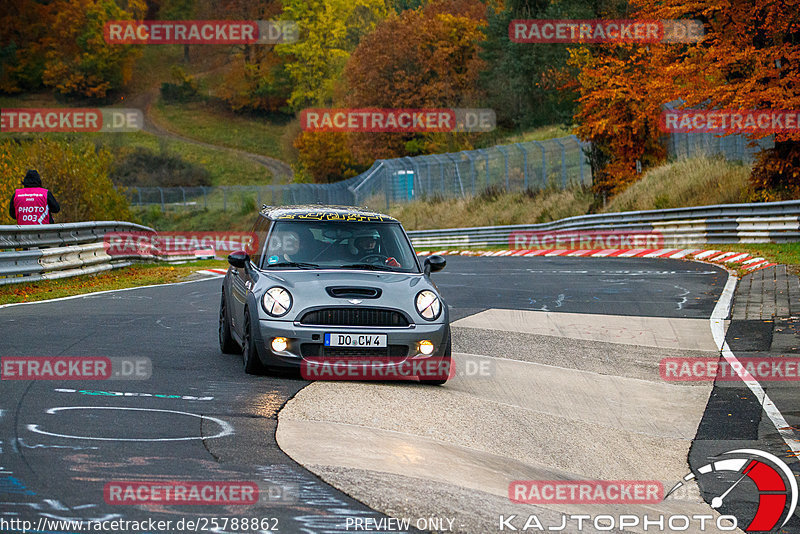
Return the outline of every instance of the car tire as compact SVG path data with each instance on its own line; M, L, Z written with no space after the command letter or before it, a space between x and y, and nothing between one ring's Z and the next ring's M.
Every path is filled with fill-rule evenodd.
M242 357L244 369L246 373L256 375L263 374L264 368L259 359L257 352L257 348L253 339L251 322L249 312L245 310L242 350Z
M451 339L448 335L448 342L444 351L443 355L441 356L441 360L447 362L448 366L448 370L452 370L451 343ZM440 380L420 380L421 384L436 386L445 384L449 378L449 375L447 378Z
M227 306L223 290L221 298L219 317L219 325L218 332L219 344L221 352L225 354L235 354L239 352L239 346L233 338L231 334L230 323L227 312Z

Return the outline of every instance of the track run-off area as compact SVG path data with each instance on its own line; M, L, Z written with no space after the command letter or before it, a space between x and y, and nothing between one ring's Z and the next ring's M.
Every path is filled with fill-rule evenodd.
M694 521L683 532L716 532L720 513L752 518L758 497L733 493L718 510L710 507L714 482L688 480L679 492L662 501L636 504L514 503L508 494L512 481L657 481L667 490L719 454L736 449L759 449L781 458L798 475L796 441L800 418L797 382L757 383L665 380L659 365L664 358L743 358L770 353L779 338L788 354L795 348L763 321L728 321L735 283L723 268L701 262L651 258L481 257L448 256L446 269L432 276L450 307L456 375L442 387L405 382L306 381L294 375L245 375L240 357L221 354L216 340L221 278L101 293L52 301L0 307L0 356L149 358L153 366L147 380L59 381L0 381L0 518L30 521L39 532L91 531L55 527L51 520L144 522L136 532L389 532L406 531L465 532L532 531L595 532L605 530L590 518L599 515L710 515L704 530ZM109 502L108 483L202 481L251 483L260 487L260 499L254 504L120 504ZM800 532L800 520L795 516L778 532ZM591 517L580 527L570 518L581 513ZM258 528L241 528L243 519L258 520ZM644 533L641 523L624 530ZM207 528L187 528L188 520ZM6 525L1 532L22 532Z

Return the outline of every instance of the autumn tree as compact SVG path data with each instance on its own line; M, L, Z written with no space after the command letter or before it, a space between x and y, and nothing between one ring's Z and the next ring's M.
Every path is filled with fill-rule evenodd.
M579 67L578 81L581 93L574 117L576 123L575 134L592 143L590 156L596 193L616 194L638 178L636 162L640 162L645 169L662 161L666 155L664 147L660 142L659 119L662 104L669 93L664 84L671 81L664 78L661 67L652 63L650 50L641 45L616 45L604 49L599 46L588 48L571 49L571 64Z
M234 111L261 111L272 112L287 111L287 104L291 91L291 81L286 70L286 58L276 53L275 44L239 44L232 47L231 58L217 93ZM224 18L240 20L277 20L281 15L283 4L278 0L202 0L195 10L201 18L220 18L219 14L224 12ZM187 0L166 0L172 2L178 2Z
M574 56L573 60L581 69L580 80L581 94L576 118L579 136L592 141L601 164L595 182L600 189L616 192L637 178L634 168L637 159L648 165L663 159L664 150L659 141L658 119L665 103L682 99L687 107L727 109L798 109L800 72L800 13L795 2L780 2L696 0L690 3L680 0L637 0L632 3L633 15L643 19L698 19L704 24L706 36L697 43L653 44L646 46L593 46L589 52ZM776 134L775 148L759 154L750 177L758 199L797 197L800 193L800 131ZM749 135L754 140L770 134L765 131Z
M45 53L44 40L48 30L46 21L49 14L47 2L31 0L4 0L4 5L0 12L0 92L11 93L34 89L40 87L45 63Z
M405 11L398 15L391 15L364 38L349 60L345 72L348 92L344 100L347 106L353 108L375 107L380 108L458 108L479 107L484 96L478 85L478 76L486 63L478 56L486 23L486 5L477 0L438 0L420 9ZM349 144L357 160L386 158L471 148L476 135L445 133L353 133Z
M277 45L277 51L287 57L286 69L292 83L292 90L289 103L293 110L297 111L310 106L331 105L336 85L350 54L364 37L389 13L385 0L285 0L282 19L295 21L299 27L300 33L298 42Z
M134 61L138 58L140 50L134 46L109 44L104 41L104 26L107 21L137 18L141 18L147 8L142 0L127 0L127 10L122 9L114 0L55 0L49 6L48 35L45 39L45 67L42 79L45 86L52 87L56 92L66 95L84 96L92 98L105 98L109 91L120 89L130 78Z
M757 0L718 1L712 0L698 0L688 3L677 0L647 1L641 5L641 15L656 18L697 18L704 22L707 37L695 45L675 48L658 47L654 54L654 61L664 69L664 74L675 80L670 97L684 99L688 106L728 109L800 110L800 6L796 1L764 2ZM775 148L763 151L758 155L751 176L757 200L800 197L800 130L775 134ZM765 137L768 131L749 135L753 140Z

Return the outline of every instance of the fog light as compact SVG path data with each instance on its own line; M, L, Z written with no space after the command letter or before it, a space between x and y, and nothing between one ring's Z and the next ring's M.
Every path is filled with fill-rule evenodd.
M273 351L277 352L281 352L285 351L288 345L288 340L284 337L277 337L272 340L271 346Z
M419 352L424 355L428 355L432 354L434 350L434 346L432 342L428 340L423 340L419 342Z

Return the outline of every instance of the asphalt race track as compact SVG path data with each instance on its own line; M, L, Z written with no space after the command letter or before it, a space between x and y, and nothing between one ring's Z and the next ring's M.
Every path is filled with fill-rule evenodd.
M477 517L468 484L451 474L410 474L404 479L394 467L380 468L392 458L360 457L360 440L391 430L382 415L369 411L384 396L396 423L428 433L443 430L426 426L430 403L414 408L415 398L451 394L437 410L457 414L453 399L463 399L472 416L506 394L496 383L456 379L441 388L374 383L308 382L292 376L249 376L243 372L240 358L218 352L217 329L220 278L172 285L120 291L49 302L0 308L0 356L75 356L146 357L152 361L152 376L146 380L0 382L0 508L3 519L24 519L39 525L42 519L172 521L171 533L179 520L201 521L209 532L342 532L358 518L391 527L379 508L395 516L421 510L407 497L408 509L402 509L402 491L415 491L420 498L449 499L454 506L428 509L425 514L456 519L452 531L484 532L496 509ZM645 457L628 464L631 473L639 469L638 479L667 478L688 467L688 450L702 417L703 440L714 440L724 428L703 415L711 384L687 386L675 401L695 422L671 422L667 430L658 426L659 411L626 420L623 400L678 392L665 386L656 393L644 380L654 381L652 363L641 356L714 353L699 325L706 325L728 275L716 266L675 260L579 258L486 258L448 257L448 267L433 276L452 309L454 354L498 358L497 377L507 376L512 391L528 371L541 389L567 390L577 374L612 380L621 400L613 424L634 434L659 433L658 447L667 451L672 439L682 444L669 469L647 472ZM111 481L174 481L254 482L261 488L260 502L253 505L108 505L103 488ZM552 454L552 462L535 466L535 473L569 472L580 461L581 429L549 433L550 449L542 446L499 453L522 472ZM610 461L603 446L624 456L625 443L599 431L592 438L599 473ZM326 460L326 451L336 457L336 432L346 425L366 429L339 459ZM452 449L469 447L469 431L436 437ZM285 429L278 436L292 449L291 458L277 446L278 412L286 405ZM243 530L222 519L258 518L262 528ZM552 414L570 410L565 403L585 401L576 396L558 400ZM541 424L559 425L545 408L535 416ZM474 490L474 495L497 497L501 489ZM47 525L40 532L76 532ZM353 498L323 481L321 476L360 500ZM163 533L165 529L143 528L138 532ZM362 450L382 446L378 438ZM504 397L505 405L524 401ZM427 442L410 442L424 451Z

